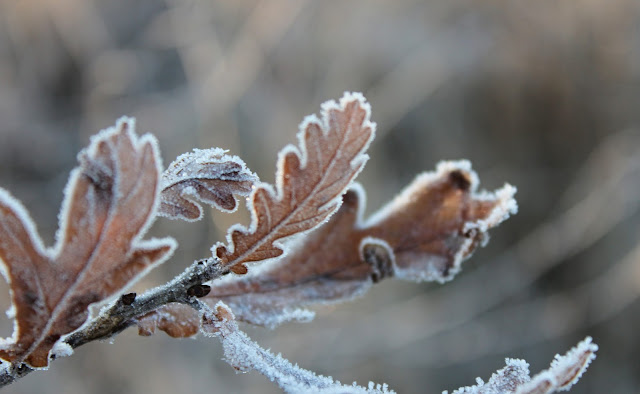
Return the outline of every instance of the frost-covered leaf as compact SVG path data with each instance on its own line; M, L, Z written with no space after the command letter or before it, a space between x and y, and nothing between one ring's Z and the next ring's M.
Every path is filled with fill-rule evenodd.
M33 222L22 205L7 193L0 189L0 257L4 266L3 273L10 284L15 313L15 328L13 338L5 339L0 345L0 358L16 364L24 362L33 367L47 367L49 353L61 336L75 330L85 322L90 304L108 298L169 256L175 247L173 239L141 241L141 237L153 220L158 203L160 166L155 140L149 134L138 139L133 132L133 119L121 118L114 127L103 131L93 138L90 146L79 154L80 166L73 170L66 188L56 244L51 248L44 247Z
M279 355L275 355L269 351L262 348L239 329L232 312L224 303L220 302L211 310L206 309L203 315L202 330L206 335L217 336L221 340L227 362L240 372L255 370L262 374L275 383L286 392L291 393L351 393L355 394L374 393L378 394L387 393L394 393L385 385L377 385L370 382L368 388L357 386L354 382L351 386L343 385L329 377L318 375L293 364Z
M521 386L516 392L516 394L545 394L569 390L579 379L586 370L591 362L596 357L595 353L598 349L597 345L592 342L592 338L588 337L562 356L556 355L549 369L542 371L531 379L531 381Z
M473 386L463 387L453 391L452 394L503 394L514 393L517 388L530 381L529 369L529 365L526 361L518 359L510 359L505 359L506 366L492 375L488 382L483 382L481 378L476 378L477 385ZM446 390L443 394L447 394Z
M477 385L459 388L451 394L548 394L560 391L568 391L577 381L595 357L595 353L598 349L597 345L593 344L591 338L587 337L563 356L556 355L549 369L543 371L531 379L529 375L529 365L524 360L512 359L506 359L506 367L493 374L490 380L486 383L477 377Z
M235 196L247 196L251 191L253 184L258 181L257 176L248 170L244 162L239 157L226 155L224 150L216 148L202 150L196 149L191 152L180 155L165 171L162 177L161 198L161 204L157 214L174 219L182 219L190 221L199 220L202 216L202 208L196 200L201 201L220 210L230 212L234 211L238 205Z
M344 195L342 207L328 222L299 242L294 249L280 259L257 268L242 277L229 277L211 282L211 292L201 300L212 306L221 300L233 310L237 319L259 325L273 327L288 321L310 321L315 314L302 308L312 305L347 300L364 293L374 283L389 277L418 281L422 280L443 282L452 278L460 269L461 262L470 255L475 248L486 241L488 229L495 226L516 211L515 189L508 185L492 193L476 192L478 180L467 161L441 163L435 172L422 174L393 201L367 221L362 220L364 192L357 184Z
M183 304L175 303L171 303L158 308L154 311L140 318L138 324L138 334L142 336L152 336L155 332L156 328L166 332L170 336L176 338L187 337L195 335L199 329L199 314L191 307Z
M299 147L289 145L280 152L278 159L275 190L270 184L258 183L248 200L252 216L250 227L232 226L227 234L227 244L218 243L211 249L222 265L229 266L237 275L248 272L244 263L265 260L283 255L282 239L309 231L322 223L339 208L342 195L363 167L368 157L365 152L374 135L375 124L370 122L370 108L362 95L346 93L338 104L332 100L322 105L322 121L315 116L308 116L301 125L298 135Z
M441 283L451 280L460 271L462 262L471 255L477 246L484 246L488 240L487 231L517 212L517 204L513 197L516 191L515 187L508 184L492 193L483 191L477 192L479 179L467 160L439 163L435 172L422 173L388 205L372 216L362 227L363 236L360 247L360 255L366 255L367 244L375 244L377 239L380 244L388 245L393 253L391 259L395 268L394 273L399 279L415 281L435 281Z
M213 283L211 292L203 299L211 305L221 300L231 307L238 318L251 323L273 327L287 320L310 320L313 316L298 308L318 303L342 301L363 294L372 284L389 277L418 281L422 280L443 282L452 278L460 269L460 264L480 244L486 241L488 229L500 223L517 209L513 197L515 189L508 185L494 193L476 193L477 179L467 162L446 162L439 165L436 172L422 174L390 204L366 222L361 219L364 206L364 191L357 185L344 195L342 207L330 221L311 234L286 256L243 277L232 277Z

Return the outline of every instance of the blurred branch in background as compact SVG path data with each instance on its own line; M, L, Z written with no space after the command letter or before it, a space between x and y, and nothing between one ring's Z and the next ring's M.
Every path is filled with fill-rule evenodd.
M632 0L554 2L385 1L379 0L342 2L227 0L152 1L0 0L0 186L11 190L30 209L48 245L52 241L63 187L77 152L93 133L112 124L120 115L136 115L140 132L150 131L159 137L165 164L192 148L223 147L238 155L266 181L272 181L276 152L292 139L301 116L315 112L318 104L347 90L364 92L371 102L379 133L371 152L372 159L359 179L369 191L368 210L375 210L413 177L443 159L470 158L488 190L508 181L518 187L519 215L493 234L491 244L466 263L461 277L443 286L382 284L354 304L332 307L309 325L290 325L274 331L249 329L252 337L310 369L347 381L378 377L400 392L435 392L462 385L504 366L504 356L526 358L534 371L546 367L549 357L590 334L600 346L599 359L573 392L635 392L640 384L637 354L640 349L638 288L640 117L640 4ZM220 349L195 341L173 341L159 336L143 340L128 332L111 345L95 344L56 364L52 373L37 374L8 389L13 392L99 392L105 385L122 392L211 391L213 381L218 391L278 392L259 376L236 376L223 361ZM208 255L210 245L222 238L228 225L248 219L242 211L234 216L211 215L212 220L184 226L158 221L158 233L175 235L181 245L174 261L188 261ZM138 291L162 282L184 268L167 264L139 285ZM307 337L323 338L303 349L299 344ZM8 292L2 288L2 307L8 307ZM9 321L4 319L0 328L9 336Z

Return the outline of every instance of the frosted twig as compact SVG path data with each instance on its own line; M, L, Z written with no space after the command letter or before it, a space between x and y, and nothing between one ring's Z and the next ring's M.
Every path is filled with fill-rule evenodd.
M269 351L262 348L239 329L232 312L224 303L220 302L215 307L215 312L205 302L200 305L203 316L203 325L202 330L206 335L219 337L222 343L226 360L230 364L238 371L243 372L255 370L267 377L286 392L291 393L343 393L362 394L369 393L374 394L393 393L385 384L381 385L370 382L368 388L355 385L347 386L331 378L316 374L291 363L280 355L275 355Z

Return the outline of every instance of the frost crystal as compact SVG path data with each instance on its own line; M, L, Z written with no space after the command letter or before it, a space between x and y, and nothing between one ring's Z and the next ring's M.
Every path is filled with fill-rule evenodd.
M54 247L45 248L32 220L24 207L7 193L0 189L0 258L5 276L11 287L15 321L13 338L0 342L0 358L15 365L24 363L33 368L46 368L49 362L49 352L63 335L69 334L82 326L89 316L89 305L115 297L119 291L128 286L171 255L177 244L172 239L142 240L143 236L154 220L158 202L161 165L155 139L149 135L139 137L133 132L134 119L121 118L114 127L102 131L91 139L91 144L78 155L79 165L72 171L65 190L65 197L59 215L59 226ZM63 345L57 349L61 355L69 354L69 349Z
M502 394L513 393L518 386L530 381L528 364L523 360L505 358L506 366L492 375L488 382L484 383L482 379L478 378L476 380L477 386L462 387L456 390L451 394L461 394L465 393L474 394ZM443 394L447 393L446 390Z
M294 365L279 354L275 355L269 351L264 349L254 342L243 332L239 330L233 314L223 302L216 304L215 312L208 308L204 311L202 331L207 335L219 337L223 345L226 361L240 372L247 372L251 370L256 370L274 382L286 392L291 393L373 393L377 394L392 393L386 385L377 385L372 382L365 388L354 384L350 386L343 385L329 377L322 376Z
M541 372L532 379L529 376L529 365L524 360L512 359L506 359L506 367L494 373L489 381L485 383L477 377L477 385L459 388L450 394L546 394L569 390L577 381L595 357L595 353L598 349L597 345L593 344L589 336L563 356L556 355L549 369ZM447 390L442 394L448 394Z
M578 381L593 359L595 359L595 353L598 349L597 345L593 343L591 337L587 337L563 356L556 355L549 369L543 371L534 377L532 380L518 389L517 394L539 393L552 393L558 391L567 391Z
M71 356L73 353L73 349L70 345L63 341L58 341L54 346L51 351L51 355L56 358L65 357Z
M158 214L173 219L181 219L189 221L199 220L202 216L203 212L198 200L226 212L231 212L236 210L238 206L236 196L247 196L250 192L253 184L258 181L258 177L248 169L243 161L239 157L227 155L225 150L217 148L209 149L195 149L191 152L180 155L163 173L162 180L161 204Z

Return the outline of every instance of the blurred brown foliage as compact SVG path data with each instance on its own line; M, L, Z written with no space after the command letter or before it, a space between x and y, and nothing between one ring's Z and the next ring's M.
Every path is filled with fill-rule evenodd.
M314 323L289 325L274 331L250 329L251 336L302 366L346 381L385 381L400 393L437 392L473 383L475 376L487 377L502 366L504 356L527 358L533 372L545 367L550 356L571 346L589 333L600 346L598 358L573 392L635 392L640 384L638 363L640 310L640 212L640 3L634 0L518 1L418 1L190 0L179 1L3 0L0 4L0 184L27 205L47 243L52 243L62 191L76 154L92 134L124 115L137 116L139 132L152 132L159 138L165 164L189 149L221 146L242 157L264 180L272 183L276 153L286 142L293 142L297 124L327 99L339 98L345 90L362 91L371 103L379 131L370 153L372 158L359 180L369 190L368 212L378 207L421 171L431 170L440 159L470 158L488 190L508 181L518 186L519 214L493 233L491 244L466 263L461 277L443 286L382 283L363 299L320 312ZM237 375L222 360L219 345L206 339L178 341L160 335L138 339L133 329L118 337L111 346L97 342L77 350L73 357L56 361L49 372L33 374L6 390L17 393L46 392L279 392L264 377ZM176 236L181 244L177 256L138 285L138 290L163 282L193 260L210 254L209 249L235 221L247 222L247 216L214 214L196 225L158 220L154 232ZM2 319L2 335L10 335L11 323ZM6 285L2 290L2 307L9 307Z

